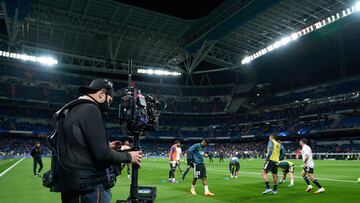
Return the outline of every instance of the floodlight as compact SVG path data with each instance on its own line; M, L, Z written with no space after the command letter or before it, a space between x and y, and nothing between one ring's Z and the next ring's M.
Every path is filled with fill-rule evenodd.
M290 34L292 35L290 36L292 40L297 40L299 37L298 33L292 33L294 34Z
M282 45L280 41L278 41L273 44L274 49L276 49L280 47Z
M267 47L267 51L269 52L273 50L274 49L273 45L271 45Z
M360 1L356 3L355 6L356 11L360 11Z
M286 45L292 41L296 40L301 37L321 28L347 16L353 15L355 11L360 11L360 1L359 1L352 6L341 11L326 18L324 18L317 22L297 32L293 33L288 36L283 38L280 40L276 41L269 45L265 48L263 48L253 53L249 56L244 57L242 61L241 62L242 64L246 64L253 60L270 52L282 46Z
M180 76L181 74L180 72L170 71L158 69L137 69L137 73L142 74L152 75L165 76Z
M7 58L17 59L18 60L35 62L49 66L55 65L59 62L54 58L49 56L40 56L42 57L32 56L30 55L17 53L4 51L0 51L0 56Z
M250 62L251 60L251 58L250 57L246 57L242 60L242 64L246 64Z
M289 37L285 37L280 40L280 41L282 45L285 45L289 43L289 41L290 43L292 39Z
M39 63L50 66L57 64L57 60L53 59L55 58L50 57L46 57L42 56L43 57L37 57L36 61Z

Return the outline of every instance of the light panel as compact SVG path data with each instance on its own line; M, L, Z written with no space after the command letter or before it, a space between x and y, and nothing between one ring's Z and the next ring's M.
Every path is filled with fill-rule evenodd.
M250 55L243 58L241 62L243 64L247 64L256 59L274 50L284 46L287 45L293 41L297 40L297 39L310 33L334 22L345 17L353 14L357 11L360 11L360 1L353 6L333 15L326 18L297 32L291 34L275 42L267 47L256 52Z
M158 69L137 69L137 73L142 74L152 75L165 76L180 76L181 74L180 72L170 71Z
M34 56L25 54L13 53L15 52L0 51L0 56L7 58L18 59L16 60L28 61L45 65L50 66L56 65L58 62L55 58L48 56Z
M360 11L360 1L355 4L355 9L358 11Z

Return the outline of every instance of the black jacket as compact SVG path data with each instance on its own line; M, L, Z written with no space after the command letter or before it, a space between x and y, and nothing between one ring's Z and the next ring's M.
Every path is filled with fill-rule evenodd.
M104 173L105 169L114 164L127 163L131 162L131 156L126 152L117 152L109 147L101 114L99 108L95 102L83 103L77 105L71 109L69 111L66 115L64 121L64 146L59 147L62 162L68 169L72 169L89 173L98 174Z
M30 153L30 154L33 158L35 160L40 160L41 158L42 151L41 148L33 147Z

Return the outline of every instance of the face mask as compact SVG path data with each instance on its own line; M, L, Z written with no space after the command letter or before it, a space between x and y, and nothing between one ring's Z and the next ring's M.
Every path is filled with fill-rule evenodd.
M98 103L98 105L100 109L100 111L105 112L109 110L110 104L109 104L107 95L106 93L105 101L102 103Z
M93 99L93 102L94 100L97 104L101 112L107 112L110 106L110 105L107 99L107 95L106 93L105 101L102 103L98 103L97 100L96 100L92 97L90 95L86 95Z

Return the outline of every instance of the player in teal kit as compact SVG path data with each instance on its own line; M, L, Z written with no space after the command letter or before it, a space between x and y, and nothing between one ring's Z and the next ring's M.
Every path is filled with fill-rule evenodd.
M197 179L201 178L203 183L205 192L204 193L205 196L214 196L214 194L210 192L208 188L208 184L206 172L206 168L204 162L204 151L207 146L208 146L209 142L209 141L205 139L201 143L195 144L190 147L188 151L188 153L190 157L194 162L194 178L192 182L191 190L191 194L196 195L195 189L195 185L197 181Z

